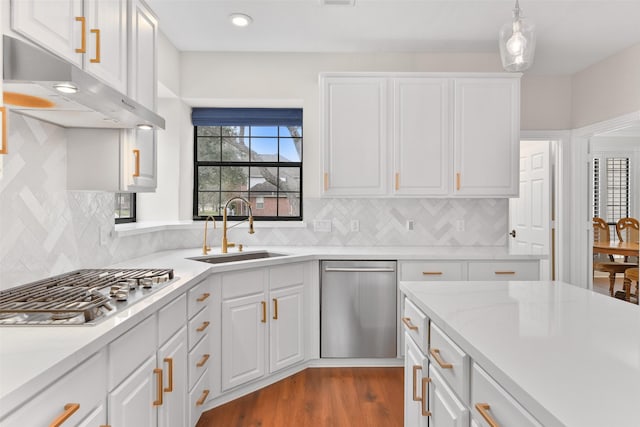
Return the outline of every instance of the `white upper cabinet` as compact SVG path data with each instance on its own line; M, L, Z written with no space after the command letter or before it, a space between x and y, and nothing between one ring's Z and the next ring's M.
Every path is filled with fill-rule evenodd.
M520 97L520 74L494 73L337 73L321 75L321 106L324 153L324 196L353 197L516 197L518 193L518 172Z
M393 121L394 181L393 195L445 195L449 192L451 146L449 142L450 105L449 101L450 83L449 79L431 78L398 78L393 80L393 94L394 98Z
M75 65L85 70L114 88L122 92L127 91L127 0L15 0L11 2L12 25L13 30L50 51L66 59Z
M520 117L519 113L520 99L519 94L520 80L512 78L461 78L455 80L455 109L454 130L455 164L456 173L455 182L455 194L462 196L517 196L519 188L519 127Z
M323 108L321 129L324 134L324 195L339 196L375 196L384 195L387 191L387 159L388 155L387 114L387 79L375 77L321 77Z

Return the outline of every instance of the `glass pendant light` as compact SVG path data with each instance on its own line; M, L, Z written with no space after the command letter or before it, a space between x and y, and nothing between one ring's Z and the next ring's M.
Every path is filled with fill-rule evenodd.
M535 49L536 40L535 33L535 26L522 18L518 0L517 0L513 12L513 20L502 27L499 33L499 44L502 63L504 70L511 72L518 72L526 70L532 65Z

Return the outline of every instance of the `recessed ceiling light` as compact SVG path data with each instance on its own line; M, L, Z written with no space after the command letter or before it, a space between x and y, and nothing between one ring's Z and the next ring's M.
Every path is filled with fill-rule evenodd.
M137 124L137 128L141 130L150 130L154 128L151 125L142 123L141 124Z
M252 23L252 18L248 15L240 13L234 13L229 16L232 24L239 27L245 27Z
M72 83L68 82L62 82L60 83L54 84L53 87L60 92L70 94L76 93L79 91L78 90L77 86Z

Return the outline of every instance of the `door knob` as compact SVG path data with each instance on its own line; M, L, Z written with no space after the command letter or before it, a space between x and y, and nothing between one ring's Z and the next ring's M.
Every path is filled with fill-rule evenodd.
M508 234L514 238L516 238L516 230L514 229Z

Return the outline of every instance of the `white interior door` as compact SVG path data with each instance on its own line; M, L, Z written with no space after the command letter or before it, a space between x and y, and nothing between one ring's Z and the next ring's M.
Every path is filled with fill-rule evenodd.
M551 223L550 219L551 205L551 199L550 188L551 184L550 141L522 141L520 149L520 198L510 198L509 207L509 220L512 233L509 243L510 247L521 249L537 254L547 254L549 258L541 261L541 280L550 279L551 247Z

